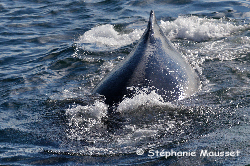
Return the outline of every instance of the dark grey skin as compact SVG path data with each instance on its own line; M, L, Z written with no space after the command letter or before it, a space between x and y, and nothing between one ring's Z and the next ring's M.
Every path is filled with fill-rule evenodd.
M105 96L105 103L111 106L120 102L121 102L124 97L132 97L135 92L128 87L138 87L139 89L146 88L150 88L149 92L155 90L164 100L169 102L175 100L181 99L185 97L188 97L198 91L200 85L200 81L198 75L182 55L177 51L166 37L157 23L154 12L151 11L147 28L138 43L131 53L104 78L94 89L93 92Z

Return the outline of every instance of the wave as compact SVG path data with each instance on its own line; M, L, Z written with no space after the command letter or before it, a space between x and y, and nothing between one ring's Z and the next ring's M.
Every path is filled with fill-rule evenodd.
M169 38L171 39L175 38L186 39L198 42L201 42L209 40L228 36L233 33L242 30L243 30L247 27L240 25L236 25L232 22L229 22L222 19L215 19L201 18L197 16L193 16L187 17L183 16L179 16L176 20L171 22L169 21L164 21L160 20L161 24L160 24L164 32L167 33Z
M201 18L197 16L179 16L176 20L172 21L166 21L160 20L160 25L162 29L169 39L174 39L176 38L181 39L185 39L198 42L208 41L207 40L230 36L233 33L249 28L249 25L235 25L235 23L221 19L215 19ZM131 32L126 34L126 33L123 34L116 31L113 25L107 24L106 25L102 25L94 27L88 31L83 34L76 42L81 49L92 51L104 51L116 49L133 43L139 40L145 29L135 29Z
M123 46L128 45L140 39L141 36L143 32L143 30L136 29L132 32L128 34L121 34L119 33L115 30L113 25L107 24L95 27L88 31L83 34L76 43L81 45L82 48L86 50L94 50L103 51L111 49L116 49Z

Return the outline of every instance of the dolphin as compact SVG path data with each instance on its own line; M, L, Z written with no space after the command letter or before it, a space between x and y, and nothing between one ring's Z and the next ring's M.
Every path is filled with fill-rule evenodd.
M126 97L131 97L136 93L136 89L143 89L147 88L149 92L154 90L157 94L161 95L165 102L169 102L191 96L198 91L200 84L199 76L187 61L183 55L176 50L172 44L167 38L157 23L154 11L151 11L147 28L136 46L128 56L109 73L101 81L93 90L93 93L97 93L105 97L105 103L111 106L121 102Z

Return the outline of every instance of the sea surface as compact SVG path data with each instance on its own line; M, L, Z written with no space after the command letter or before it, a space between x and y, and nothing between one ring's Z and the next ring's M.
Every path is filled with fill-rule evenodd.
M159 0L48 0L0 0L0 7L0 165L144 165L204 165L208 166L221 165L250 165L250 2L246 0L167 0L163 1ZM149 94L143 91L139 92L132 98L126 98L118 105L117 110L120 114L121 120L118 127L111 132L107 131L106 119L108 106L104 104L104 99L90 92L111 69L121 62L133 49L146 28L149 16L150 10L154 10L159 25L178 51L182 53L199 75L202 85L200 91L191 97L169 103L163 102L161 97L153 92Z

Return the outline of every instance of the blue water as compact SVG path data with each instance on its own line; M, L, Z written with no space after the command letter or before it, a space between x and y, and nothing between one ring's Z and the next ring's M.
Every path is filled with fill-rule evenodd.
M125 1L79 0L72 1L68 0L1 0L0 5L0 84L0 165L143 165L250 165L250 48L250 4L247 0L223 1L201 0L197 1L185 0L168 0L164 1L156 0ZM162 102L161 97L154 93L148 94L141 92L132 99L125 99L117 108L124 120L114 132L107 132L105 121L107 108L102 99L92 95L91 91L104 76L115 66L124 59L134 47L146 27L150 10L154 10L159 24L166 35L180 52L184 55L200 76L202 85L201 90L192 97L170 103ZM196 155L183 155L183 152L192 152ZM200 156L201 152L207 150L207 155ZM166 157L167 152L178 152ZM216 152L221 152L220 156L216 156Z

